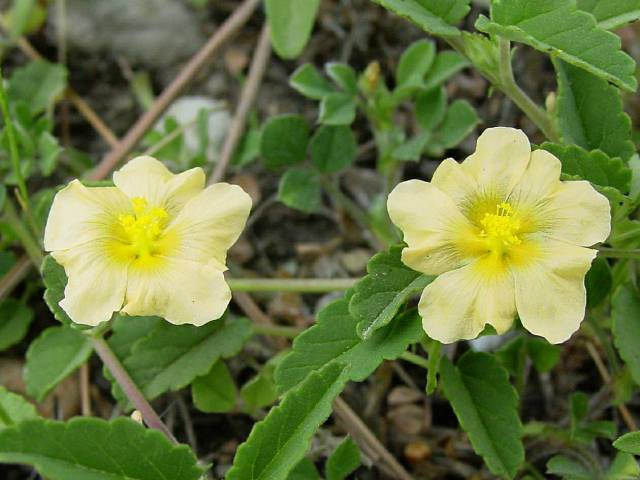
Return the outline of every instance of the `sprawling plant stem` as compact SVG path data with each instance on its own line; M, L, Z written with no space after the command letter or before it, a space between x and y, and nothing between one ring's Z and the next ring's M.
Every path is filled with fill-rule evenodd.
M232 291L237 292L288 292L311 293L320 293L346 290L352 287L358 279L353 278L335 279L289 279L285 278L281 279L255 278L228 278L227 281Z

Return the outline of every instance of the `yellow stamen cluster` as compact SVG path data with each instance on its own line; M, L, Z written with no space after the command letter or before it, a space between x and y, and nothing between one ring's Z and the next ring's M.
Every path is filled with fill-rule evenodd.
M513 207L508 203L504 202L496 205L496 213L485 213L483 218L480 222L483 228L480 233L481 237L484 237L491 241L492 245L502 248L520 244L521 240L517 234L522 224L514 215Z
M144 198L137 197L132 200L133 214L123 214L118 217L119 222L124 231L133 250L137 258L151 256L154 252L154 244L162 232L168 216L167 212L163 208L157 207L150 207L148 203Z

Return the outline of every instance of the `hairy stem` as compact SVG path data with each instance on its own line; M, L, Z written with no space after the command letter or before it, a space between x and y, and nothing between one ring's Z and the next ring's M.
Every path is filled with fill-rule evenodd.
M5 205L5 212L4 219L11 228L13 232L18 238L22 244L29 258L35 267L39 269L44 258L41 247L35 239L31 232L20 218L12 201L7 198Z
M352 287L359 280L354 278L338 279L292 279L244 278L228 278L227 282L232 291L237 292L288 292L311 293L321 293L346 290Z
M92 336L90 338L96 352L112 374L128 398L134 406L141 414L147 426L159 430L174 444L178 443L174 436L160 418L118 359L102 336Z
M296 327L281 326L277 325L267 325L254 323L252 326L254 333L258 335L263 335L281 337L293 339L304 330Z
M400 355L400 359L421 367L428 370L429 368L429 363L427 359L419 355L406 351Z

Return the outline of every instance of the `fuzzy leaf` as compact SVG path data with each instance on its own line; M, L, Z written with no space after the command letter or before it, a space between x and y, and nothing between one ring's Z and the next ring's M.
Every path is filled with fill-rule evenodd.
M40 418L34 406L21 396L9 391L0 385L0 431L5 428L10 427L23 421Z
M47 328L36 340L31 343L26 354L26 361L25 380L28 394L35 398L38 402L42 402L52 389L87 361L93 350L89 338L73 328L65 326Z
M296 115L283 115L270 118L264 126L260 144L260 151L266 166L271 169L277 169L281 167L293 165L303 161L305 157L309 138L309 129L307 124L303 117Z
M352 293L348 292L345 298L331 303L322 309L317 315L317 323L294 339L292 350L282 361L276 370L275 378L280 392L285 392L301 382L314 371L329 363L341 362L348 365L346 370L349 380L361 381L368 377L384 360L398 358L409 345L420 340L424 336L420 318L414 310L399 316L390 325L376 331L366 340L362 340L356 333L357 320L350 315L348 305Z
M606 81L580 68L556 59L554 63L558 79L557 119L564 142L568 144L575 144L588 150L601 150L611 157L619 157L626 161L636 152L631 137L631 120L623 109L620 91Z
M347 93L354 95L358 94L357 75L353 68L347 64L335 62L325 64L325 68L327 73L334 82Z
M275 51L282 57L288 59L294 58L300 54L309 39L319 6L320 0L306 0L304 8L300 8L300 5L297 0L266 0L265 4L268 23L271 28L271 39Z
M640 0L577 0L577 4L579 9L589 12L596 18L599 27L606 29L616 29L626 24L640 19Z
M612 330L615 344L622 358L626 364L636 385L640 383L640 297L636 289L633 285L629 284L621 288L614 297L612 303Z
M597 150L589 152L575 145L564 145L549 143L543 143L540 148L548 151L557 157L562 162L562 172L569 175L576 176L589 181L597 185L613 187L623 192L628 192L631 178L631 171L620 158L611 158L601 151Z
M43 280L45 286L44 299L47 305L57 320L62 323L68 325L73 323L64 310L60 307L59 303L64 297L64 292L67 282L67 277L63 266L59 265L51 255L47 255L44 259L41 269Z
M28 105L31 114L35 115L42 112L60 96L66 87L68 73L66 68L62 65L56 64L43 60L37 60L15 70L14 70L9 81L7 95L13 102L20 101Z
M295 389L284 396L279 406L272 409L264 420L255 424L246 442L238 448L232 468L227 473L226 480L265 480L285 478L304 456L317 429L331 413L333 401L341 392L347 379L344 365L337 363L330 363L312 374Z
M301 168L295 167L286 171L280 180L278 192L278 199L288 207L308 213L313 213L319 211L322 205L322 189L319 175L314 171L307 168Z
M621 50L621 40L615 34L598 28L593 16L576 8L575 2L568 0L492 0L491 20L481 15L476 24L476 28L481 31L526 44L541 51L552 54L569 63L584 69L629 91L636 91L635 61Z
M372 0L372 1L393 12L401 16L406 18L430 34L437 36L443 36L447 37L460 35L460 31L451 25L458 23L469 11L469 0Z
M470 61L456 51L444 51L438 53L432 66L428 72L424 80L424 88L427 89L438 87L455 74L464 68L470 65Z
M96 480L197 480L204 471L197 466L196 458L186 445L174 446L158 431L146 428L128 418L119 418L109 422L97 418L77 417L66 423L46 420L30 420L0 431L0 462L26 464L35 467L42 476L50 480L66 480L73 479Z
M360 466L361 460L361 456L360 451L356 443L350 437L346 437L336 448L328 458L325 467L326 480L343 480L346 478Z
M508 380L508 372L489 354L469 351L463 355L455 367L447 357L442 358L440 369L440 378L446 397L450 401L462 428L466 431L475 451L483 457L488 467L494 475L513 478L524 460L524 450L522 442L522 427L518 414L518 400L516 392Z
M400 58L396 72L396 80L397 88L423 87L424 77L430 69L436 57L436 48L433 42L426 40L419 40L410 45L403 53Z
M0 351L4 350L20 342L25 336L34 317L33 311L26 305L12 298L8 298L0 303Z
M189 385L198 377L207 374L214 363L221 358L229 358L237 353L252 334L250 321L242 317L236 318L224 317L200 327L186 325L178 326L165 322L159 323L151 333L134 343L130 354L122 360L124 367L149 401L168 391L176 391ZM122 405L127 405L127 400L119 387L114 385L114 394Z
M325 125L350 125L354 121L356 114L356 103L353 95L342 93L332 93L323 97L320 105L319 116L319 122Z
M469 135L480 121L475 110L467 100L458 100L453 102L447 110L434 140L436 146L436 156L442 153L437 149L446 150L456 146Z
M207 413L223 413L232 410L236 403L237 390L233 379L227 367L224 362L218 360L206 375L196 378L192 384L192 395L195 406L201 411Z
M332 86L320 73L312 64L306 63L297 68L290 78L290 85L297 91L309 99L320 100L325 96L331 93L335 92L335 90Z
M372 257L367 266L367 275L354 286L354 294L349 303L349 311L359 322L357 326L358 335L365 340L371 336L376 330L388 324L394 317L401 306L415 294L422 291L434 278L426 276L407 267L401 261L402 246L394 246L387 252L382 252Z
M355 159L357 151L357 144L355 136L350 127L346 126L332 126L324 125L319 128L311 139L310 146L311 160L318 170L324 173L334 173L343 169L352 164Z
M613 444L615 448L621 451L635 455L640 455L640 432L630 432L618 438Z
M416 97L415 110L416 119L421 128L428 131L433 131L442 121L446 113L447 101L447 96L444 87L439 87L427 90L422 92Z

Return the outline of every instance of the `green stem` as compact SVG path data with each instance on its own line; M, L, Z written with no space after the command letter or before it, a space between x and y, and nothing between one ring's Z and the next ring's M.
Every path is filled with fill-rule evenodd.
M550 117L547 112L535 103L516 83L512 68L511 55L511 48L510 41L500 37L499 42L500 53L499 60L500 89L533 121L549 140L556 142L560 140L558 136L554 125Z
M159 430L174 444L178 443L168 428L163 422L135 383L103 337L99 335L90 337L91 341L96 352L111 373L135 408L140 412L147 426Z
M311 293L322 293L336 291L343 291L352 287L359 280L354 278L338 279L280 279L250 278L228 278L227 282L232 291L241 292L288 292Z
M640 259L640 249L620 249L604 247L598 247L598 255L605 258L631 259Z
M32 263L39 269L42 263L44 256L41 247L34 239L31 233L19 216L11 200L7 198L5 205L5 212L4 219L21 242Z
M256 335L261 335L274 336L288 338L293 339L303 331L303 329L296 327L281 326L275 325L270 325L258 324L254 323L251 327Z
M429 369L429 363L427 359L419 355L406 351L400 355L400 359L404 360L408 362L412 363L425 369Z
M20 167L20 161L15 132L13 122L9 110L7 97L4 85L4 78L0 70L0 109L2 113L7 131L12 167L16 180L22 201L25 205L29 205L29 200L27 186Z

